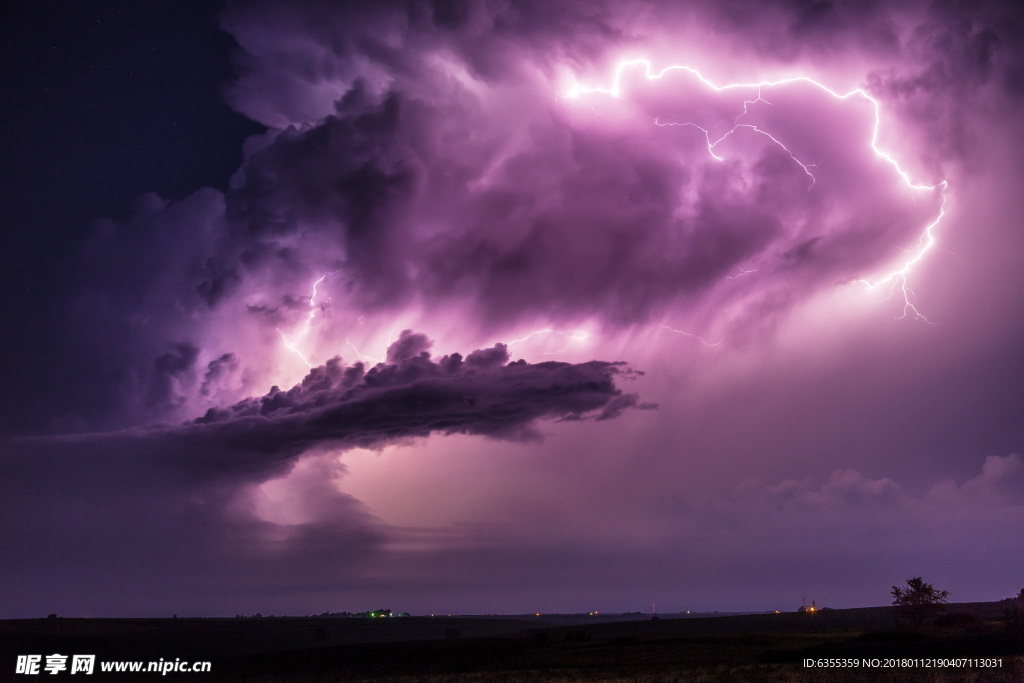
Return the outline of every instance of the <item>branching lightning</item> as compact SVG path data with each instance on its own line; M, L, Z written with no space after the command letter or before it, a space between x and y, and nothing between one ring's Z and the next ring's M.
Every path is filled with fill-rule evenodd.
M323 304L319 307L315 303L317 288L327 277L340 271L332 271L325 274L315 281L312 288L312 293L309 300L310 312L304 321L300 330L290 339L280 330L278 330L286 347L297 355L311 370L313 365L296 346L297 341L308 334L312 330L320 327L323 323L313 325L318 308L322 308ZM361 353L347 337L345 343L353 349L358 357L373 361L375 363L382 363L383 360ZM391 344L391 338L398 327L394 327L389 334L387 343ZM359 323L363 322L364 316L359 316Z
M818 164L802 162L778 137L754 124L741 122L742 117L749 115L749 106L760 102L772 106L762 95L762 88L804 82L837 99L862 98L871 103L874 111L874 121L870 146L876 156L892 166L911 192L940 190L942 200L938 216L924 228L914 249L906 250L910 257L897 268L873 281L862 279L857 281L872 290L889 285L888 299L900 292L905 300L901 318L911 315L916 319L928 322L915 306L915 295L907 283L908 273L936 243L933 232L945 215L947 181L929 185L915 183L892 155L877 146L881 117L881 105L877 100L860 88L841 94L808 77L794 77L771 81L717 85L692 67L681 65L668 66L655 74L650 62L644 58L621 62L615 70L611 87L583 87L578 84L556 99L574 99L589 107L599 116L600 111L580 98L585 94L600 93L616 98L622 98L621 82L624 69L643 64L645 77L649 80L659 80L672 71L683 71L692 75L708 88L718 92L743 88L756 89L758 97L742 101L743 111L731 120L731 128L714 140L709 129L695 123L654 120L656 126L688 126L703 131L709 155L720 162L724 159L715 153L717 146L740 129L748 129L763 136L785 151L810 179L808 191L814 187L816 179L812 171ZM312 364L297 346L297 342L315 328L317 287L333 272L322 276L314 282L309 302L310 310L300 329L289 338L279 329L284 345L312 369ZM588 332L541 329L507 342L508 346L524 342L538 334L555 334L565 337L569 343L565 348L543 353L549 355L563 352L572 344L593 336ZM710 347L719 346L725 340L712 343L697 335L660 324L665 330L693 338ZM347 338L346 343L359 357L378 363L383 361L360 352ZM725 277L731 281L758 271L740 268L740 273ZM387 338L390 344L393 329Z
M947 182L943 181L933 188L910 186L914 189L934 189L939 186L943 190L939 216L933 222L926 227L918 242L917 249L908 252L913 255L901 268L890 273L880 280L873 283L863 279L857 281L868 286L869 289L874 289L887 283L891 283L889 296L885 298L891 298L898 287L902 293L904 300L904 308L898 320L913 314L915 319L931 324L925 316L918 311L911 299L914 295L913 291L907 285L907 274L910 268L922 259L925 252L934 246L935 240L932 230L938 225L945 213L946 196L944 191L947 186Z
M814 183L814 177L810 170L816 165L802 163L784 144L769 133L750 124L738 123L739 119L748 113L747 106L759 101L771 104L761 98L761 88L800 82L809 84L837 99L862 98L870 102L874 109L875 117L870 147L877 156L892 166L911 192L940 190L942 198L938 217L924 228L916 248L910 251L912 257L896 269L886 274L876 281L862 280L858 281L873 289L890 284L890 298L898 290L903 294L904 306L901 318L912 315L917 319L929 322L917 309L912 301L913 292L907 285L907 273L936 244L933 230L945 215L947 181L943 180L935 185L914 184L907 172L902 170L895 158L877 146L881 114L880 102L861 89L855 89L845 94L841 94L808 77L795 77L772 81L764 81L753 83L736 83L720 86L707 79L697 70L685 65L670 66L657 73L652 72L651 63L644 58L621 62L615 71L611 87L582 87L578 84L561 97L568 99L579 99L582 94L601 93L617 98L621 97L620 81L625 68L643 64L645 77L650 80L658 80L671 71L685 71L696 77L701 83L718 92L741 88L757 88L758 96L755 100L744 100L742 113L733 120L733 127L716 141L712 142L709 130L693 123L663 123L655 118L655 124L661 126L677 125L694 127L704 131L711 157L721 160L714 152L715 146L740 127L747 127L766 136L788 152L793 159L812 180L811 187Z
M309 300L310 311L301 330L295 334L291 340L286 337L284 333L278 330L286 347L299 356L311 370L313 366L301 351L296 348L295 343L298 339L308 334L310 330L321 325L313 326L312 323L315 318L317 308L315 304L315 300L317 293L317 286L321 284L328 276L339 271L334 271L325 274L315 281L312 288L312 294Z
M656 117L654 124L663 127L672 126L691 126L700 130L704 133L709 153L715 160L724 161L714 153L714 148L739 128L748 128L767 137L786 152L811 180L808 191L814 186L816 180L810 169L818 164L806 164L798 159L783 143L769 133L752 124L745 124L735 123L733 127L718 139L712 142L708 130L692 122L679 123L669 122L662 123Z

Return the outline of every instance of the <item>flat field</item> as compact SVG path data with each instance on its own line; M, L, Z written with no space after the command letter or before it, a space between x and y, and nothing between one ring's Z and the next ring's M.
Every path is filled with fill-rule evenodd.
M1024 682L1024 632L1012 630L994 618L999 613L995 603L951 605L950 613L972 615L918 628L899 623L890 607L798 613L611 621L607 615L589 622L585 615L575 617L417 617L381 619L279 617L256 619L45 619L0 621L0 681L56 680L71 673L32 676L15 674L17 655L60 655L96 654L95 673L84 680L301 681L392 681L434 683L548 681L655 682L684 681L761 682L816 681L979 681ZM148 662L210 661L210 672L147 672ZM141 662L142 671L102 671L103 662Z

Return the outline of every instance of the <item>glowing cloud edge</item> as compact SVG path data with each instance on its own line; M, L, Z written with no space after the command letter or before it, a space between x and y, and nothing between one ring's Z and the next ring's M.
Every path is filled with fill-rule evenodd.
M915 319L931 324L910 300L914 293L907 285L907 273L936 242L933 232L945 215L947 181L943 180L934 185L915 184L892 155L877 146L878 134L881 121L881 104L860 87L842 95L814 79L804 76L747 83L732 83L720 86L703 76L697 69L684 65L671 65L654 74L650 60L642 59L623 60L616 68L611 87L581 87L578 82L567 92L555 97L567 100L577 99L583 94L600 93L621 99L620 82L623 70L631 66L644 65L644 75L649 80L658 80L671 71L685 71L693 75L702 83L718 92L738 88L758 88L758 98L752 102L761 100L761 88L800 82L807 83L827 93L834 98L843 100L858 96L868 100L873 106L875 118L870 146L875 155L891 164L910 190L929 191L940 189L942 199L938 217L924 228L912 257L899 268L888 273L875 282L863 279L855 280L872 290L890 283L889 299L899 289L903 295L904 307L900 319L912 314ZM815 165L803 163L780 141L769 133L751 124L737 124L713 143L708 131L692 123L662 123L656 119L655 126L695 126L705 133L709 153L713 158L721 160L712 149L740 126L747 127L766 136L785 150L812 180L809 191L816 181L808 169ZM333 271L322 276L313 284L313 293L310 299L310 314L303 329L290 340L279 330L285 346L300 357L309 368L313 367L309 361L295 346L295 341L309 332L315 315L316 288L328 276L339 271ZM581 336L553 329L542 329L531 332L524 337L510 341L509 345L522 342L538 333L553 333L567 336L572 341L579 341L592 335L585 333ZM696 335L659 324L661 328L698 339L702 344L711 347L719 346L722 342L710 343ZM359 357L378 362L383 360L361 354L347 338L345 343L353 349ZM752 101L743 101L743 114L747 114L747 106ZM566 349L544 353L548 356ZM741 275L756 271L743 271Z
M685 71L693 75L704 84L718 92L738 88L757 88L760 100L760 88L800 82L811 84L837 99L847 99L858 96L870 101L874 109L875 117L870 147L878 157L891 164L910 190L927 191L940 190L942 199L938 217L924 228L912 257L899 268L890 272L875 282L862 279L856 281L872 289L891 283L889 299L898 287L903 294L904 302L903 314L898 319L913 313L914 318L931 324L925 316L918 311L910 299L914 292L907 287L907 274L913 265L919 262L936 241L932 231L940 222L945 214L947 181L943 180L934 185L915 184L893 156L878 147L878 133L881 120L881 104L860 87L842 95L819 82L805 76L791 77L773 81L767 80L751 83L733 83L720 86L706 78L697 70L685 65L671 65L654 74L650 60L641 58L620 62L616 68L611 87L581 87L578 82L566 93L559 96L563 99L577 99L584 93L602 93L621 99L620 84L623 70L630 66L645 65L644 75L649 80L658 80L671 71ZM733 131L735 127L713 144L708 136L709 153L715 158L713 147ZM768 133L754 127L755 131L766 135L789 152L782 143ZM793 156L794 161L809 175L808 166ZM656 125L696 125L692 124L661 124L655 121ZM744 114L748 102L744 101Z

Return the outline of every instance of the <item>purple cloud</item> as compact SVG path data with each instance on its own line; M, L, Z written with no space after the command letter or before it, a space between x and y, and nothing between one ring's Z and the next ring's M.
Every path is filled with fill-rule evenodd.
M8 443L12 459L30 451L40 458L62 457L59 453L102 453L109 450L112 458L124 458L146 466L165 467L191 477L205 471L210 476L262 481L288 470L297 456L318 445L335 449L378 448L397 440L440 434L477 434L500 439L538 439L534 424L541 419L613 419L629 408L653 409L653 404L639 402L637 394L625 394L614 383L643 375L620 362L594 361L578 364L551 361L532 365L522 360L510 363L506 345L471 352L465 360L457 353L431 361L428 338L408 330L388 349L388 362L368 368L361 362L346 367L339 356L311 370L301 382L285 392L274 385L267 394L224 407L210 408L204 415L179 426L155 425L110 433L22 439ZM188 359L170 354L161 358L163 364L177 368Z
M231 613L358 608L393 595L417 610L447 602L467 609L634 609L666 594L677 608L778 608L805 586L836 607L886 601L886 587L936 566L960 596L982 599L1012 583L1019 545L1021 444L1019 131L1024 62L1011 11L998 5L744 2L717 3L241 3L228 6L221 23L238 41L238 78L226 90L232 107L272 129L247 141L243 161L226 192L205 188L173 202L145 194L125 221L101 221L65 276L72 285L53 322L68 350L51 359L80 410L53 418L50 433L0 445L0 575L14 577L17 615L30 614L61 585L77 588L62 604L86 614L174 609ZM999 568L985 574L970 553Z
M296 368L282 377L282 355L320 364L338 352L379 343L378 331L446 320L445 349L512 339L537 328L603 330L611 335L662 322L735 350L771 334L793 309L821 294L848 287L864 297L913 301L901 269L933 244L925 228L939 219L949 167L971 162L973 132L962 103L1012 97L1013 54L993 30L1001 15L996 8L980 10L965 21L934 7L910 34L906 19L881 6L805 8L740 2L704 8L647 3L638 15L612 3L501 6L388 3L367 7L288 2L230 6L222 23L240 42L239 72L227 98L238 110L274 128L248 141L244 161L225 196L207 190L170 205L151 196L123 226L107 225L93 242L69 321L89 353L121 367L105 426L193 416L211 407L199 378L179 377L180 400L154 400L169 390L156 360L186 343L199 349L200 367L233 353L239 365L222 397L241 398L296 379ZM650 60L652 74L673 63L692 66L649 80L642 64L615 69L637 55ZM123 341L112 348L106 340L112 325L121 328ZM785 78L801 72L834 90ZM700 36L704 49L669 48ZM716 90L717 83L778 83Z

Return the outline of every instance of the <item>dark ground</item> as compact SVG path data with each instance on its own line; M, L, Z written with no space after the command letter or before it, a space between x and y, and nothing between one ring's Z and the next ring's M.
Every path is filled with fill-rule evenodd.
M807 614L796 613L643 620L553 626L547 618L418 617L383 619L277 617L257 619L45 619L0 621L0 681L40 679L13 673L17 654L97 654L97 672L85 680L141 680L164 677L157 673L101 673L99 662L117 660L211 660L211 673L168 673L166 679L216 681L417 681L443 683L461 681L711 681L1024 681L1024 632L1011 630L998 620L998 603L952 604L948 613L970 614L951 624L914 627L899 623L891 608L836 610ZM928 659L1001 658L1001 668L967 667L885 667L886 659ZM879 659L879 667L840 670L803 667L806 658ZM551 615L550 620L567 621L567 615Z

